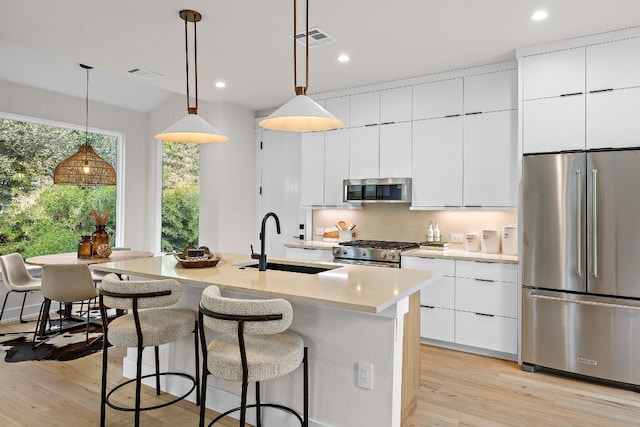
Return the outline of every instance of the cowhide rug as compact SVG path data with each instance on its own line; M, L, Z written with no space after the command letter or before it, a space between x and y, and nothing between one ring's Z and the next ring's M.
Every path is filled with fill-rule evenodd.
M5 362L10 363L24 361L32 361L49 360L66 361L75 359L95 353L102 350L102 338L98 339L90 346L86 345L85 323L79 323L77 327L51 338L47 342L42 344L35 349L32 348L33 336L33 331L29 331L16 333L0 333L0 350L5 351ZM89 340L90 342L95 338L100 336L102 331L101 327L94 325L90 326Z

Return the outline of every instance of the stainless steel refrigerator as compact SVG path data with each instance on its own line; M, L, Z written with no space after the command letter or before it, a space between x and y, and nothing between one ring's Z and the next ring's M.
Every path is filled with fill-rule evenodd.
M550 154L526 155L523 160L522 248L522 352L523 370L544 367L634 385L640 385L640 150L606 150Z

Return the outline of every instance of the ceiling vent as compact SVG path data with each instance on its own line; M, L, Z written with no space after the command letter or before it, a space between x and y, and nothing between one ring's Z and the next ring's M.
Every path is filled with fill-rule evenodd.
M154 78L161 77L162 75L158 73L140 68L138 67L133 67L124 71L126 72L126 73L137 76L147 78Z
M313 27L315 28L309 29L309 48L320 46L332 43L336 41L336 39L329 35L321 29L317 27ZM297 42L304 46L305 46L306 35L304 30L297 33L296 38ZM289 38L293 38L293 34L289 34Z

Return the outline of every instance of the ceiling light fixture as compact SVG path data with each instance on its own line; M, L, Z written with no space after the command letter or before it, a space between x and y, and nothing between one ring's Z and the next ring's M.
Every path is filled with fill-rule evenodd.
M337 59L340 62L347 62L351 59L350 58L347 54L342 54L338 56Z
M548 16L548 12L547 12L544 10L539 10L532 14L530 18L532 19L530 20L538 21L546 19Z
M82 64L79 65L86 70L86 104L85 127L85 143L81 145L78 151L70 157L62 161L56 168L54 172L54 184L86 186L116 185L116 172L112 165L98 155L91 146L89 140L88 124L89 98L89 71L92 67Z
M214 143L227 141L229 138L223 134L213 126L197 115L198 103L197 57L197 42L196 23L200 21L202 17L200 13L192 10L181 10L179 13L180 18L184 20L185 28L185 47L186 69L186 85L187 115L155 136L155 138L165 141L187 143ZM189 56L188 25L189 21L193 23L194 45L194 71L195 93L195 107L190 106L189 85Z
M309 77L309 1L306 0L306 26L305 39L306 73L305 86L297 86L297 53L296 38L293 38L294 60L294 85L296 96L259 123L263 128L280 131L302 132L321 131L339 128L345 124L306 95L308 87ZM297 19L297 0L293 0L294 24L293 34L297 34L297 27L296 23Z
M219 81L215 83L215 86L218 88L224 88L226 87L226 83L223 81Z

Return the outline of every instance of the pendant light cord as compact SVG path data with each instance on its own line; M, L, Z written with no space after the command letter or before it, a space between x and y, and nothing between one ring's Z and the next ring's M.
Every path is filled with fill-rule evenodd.
M297 0L293 0L294 5L293 10L294 17L293 42L294 72L294 88L297 95L304 94L305 96L308 89L309 75L309 1L306 0L306 9L305 13L306 17L305 46L305 85L299 87L297 83Z
M87 66L83 66L86 70L86 86L85 109L85 145L89 145L88 129L88 125L89 103L89 69L92 67Z
M198 106L198 92L197 61L197 22L194 18L193 22L194 27L193 31L194 35L194 63L195 85L195 107L190 107L189 64L189 54L188 31L188 25L189 19L185 17L184 19L185 27L185 52L186 74L186 86L187 108L189 114L197 114Z

